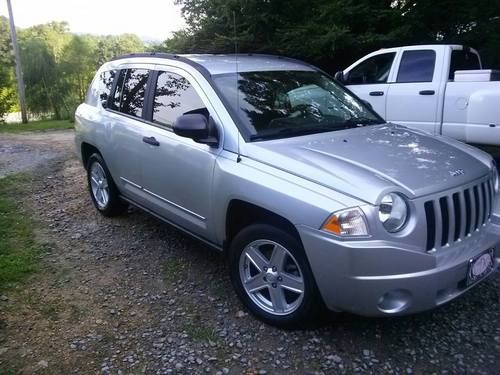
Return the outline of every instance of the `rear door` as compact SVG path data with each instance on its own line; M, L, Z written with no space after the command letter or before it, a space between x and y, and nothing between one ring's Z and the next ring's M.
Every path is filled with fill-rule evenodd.
M398 70L395 80L390 86L388 90L386 120L392 122L420 129L431 133L440 134L441 113L439 104L444 94L444 86L446 81L442 82L441 78L443 73L439 68L443 67L442 55L438 57L434 49L417 49L415 50L404 50L399 58Z
M131 65L121 70L116 81L114 94L110 99L108 106L109 117L111 122L109 131L107 133L108 138L107 143L112 150L112 157L106 161L110 166L114 180L123 194L141 204L145 202L144 195L141 190L143 182L143 167L141 150L144 144L142 140L144 129L144 104L146 92L149 84L151 70L143 65Z
M388 89L389 85L388 82L396 55L396 52L380 52L362 61L356 66L348 68L344 73L344 84L360 98L369 102L377 113L384 118L386 117L386 102Z

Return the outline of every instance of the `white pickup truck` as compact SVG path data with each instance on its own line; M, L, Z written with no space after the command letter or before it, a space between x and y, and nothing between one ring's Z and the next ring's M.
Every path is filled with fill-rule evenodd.
M378 114L388 121L423 130L435 134L446 135L470 143L500 145L500 71L482 69L479 53L473 49L459 45L420 45L385 49L371 53L356 62L343 71L337 73L335 77L360 97L369 102Z

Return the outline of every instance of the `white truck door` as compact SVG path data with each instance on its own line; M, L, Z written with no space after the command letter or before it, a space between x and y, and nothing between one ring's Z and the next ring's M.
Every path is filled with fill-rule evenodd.
M344 84L358 96L362 99L368 101L379 115L384 118L386 117L386 101L388 88L389 84L387 83L396 54L396 52L388 52L386 53L378 53L363 60L356 65L350 67L344 71Z
M441 55L438 62L435 49L413 49L404 50L400 56L399 68L394 82L389 85L386 108L386 120L392 122L419 129L439 135L441 118L439 108L440 100L443 96L444 87L441 83L442 71L436 67L442 67Z

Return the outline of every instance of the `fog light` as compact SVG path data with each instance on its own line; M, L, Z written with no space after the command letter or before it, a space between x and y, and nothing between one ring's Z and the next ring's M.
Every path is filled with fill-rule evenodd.
M392 314L403 312L405 310L410 306L411 300L412 295L410 291L402 289L396 289L398 290L393 290L386 293L379 299L378 306L379 310L385 313Z

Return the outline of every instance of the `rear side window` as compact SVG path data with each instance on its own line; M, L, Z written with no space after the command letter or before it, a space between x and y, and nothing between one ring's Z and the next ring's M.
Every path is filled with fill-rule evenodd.
M454 79L454 75L455 71L460 70L477 70L481 68L478 55L472 52L465 50L453 50L451 56L449 79Z
M95 79L87 92L86 103L90 105L96 106L98 102L102 103L107 102L110 95L116 72L115 70L101 72Z
M143 112L146 89L149 74L149 70L143 69L125 69L120 71L117 79L116 88L110 108L135 117L141 118Z
M362 84L370 84L383 83L387 82L395 55L395 53L386 53L384 54L380 54L367 59L351 70L346 80L345 84L349 85Z
M143 111L146 88L149 75L149 71L144 69L128 69L124 79L122 90L120 105L120 112L136 117L142 117L142 111Z
M184 114L199 113L208 117L208 111L196 91L187 79L177 74L163 71L158 73L155 91L153 106L153 122L169 126L173 125L177 118Z
M435 64L436 55L433 50L415 50L413 51L405 51L402 57L397 78L397 82L401 83L418 82L432 82Z
M125 76L127 73L127 69L119 71L119 73L117 79L116 88L113 95L112 101L110 107L111 109L118 110L120 109L121 96L123 88L123 84Z

